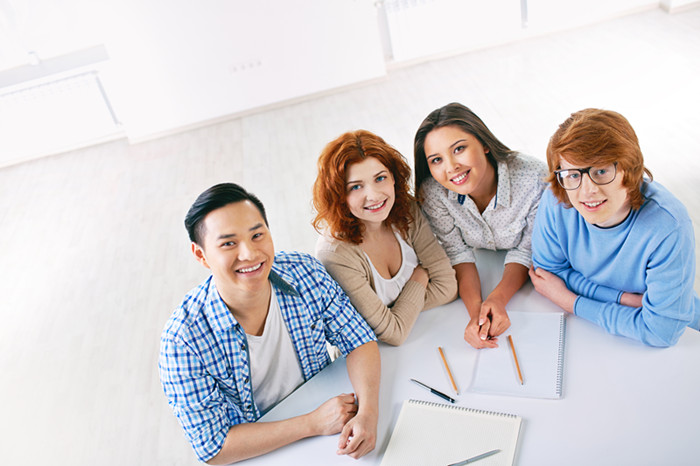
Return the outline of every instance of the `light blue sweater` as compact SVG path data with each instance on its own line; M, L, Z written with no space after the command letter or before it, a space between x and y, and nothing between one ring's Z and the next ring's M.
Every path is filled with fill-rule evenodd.
M685 207L665 188L657 182L644 182L642 188L645 200L640 209L634 211L619 225L609 228L601 228L588 223L574 208L567 208L559 202L549 189L543 194L536 219L532 243L534 265L554 273L564 280L570 290L579 295L574 306L575 314L600 325L611 333L637 339L648 345L663 347L675 344L687 325L697 329L700 316L700 299L693 289L695 276L695 252L693 227ZM636 309L618 304L622 292L643 293L643 306Z

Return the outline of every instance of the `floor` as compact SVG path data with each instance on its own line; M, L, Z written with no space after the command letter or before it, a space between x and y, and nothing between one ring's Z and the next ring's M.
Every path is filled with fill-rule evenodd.
M182 218L198 193L218 182L234 180L257 194L266 205L277 249L311 251L315 242L310 201L316 159L324 144L348 129L365 128L378 133L410 159L413 135L420 121L433 109L455 100L469 105L507 146L543 158L549 136L571 112L590 106L618 110L630 120L639 135L648 168L687 205L696 228L696 243L700 243L700 87L700 8L672 15L657 9L594 25L391 71L387 78L343 91L133 146L122 140L0 169L0 323L0 400L0 463L68 465L191 465L198 464L163 396L156 369L160 331L184 294L207 275L191 256Z

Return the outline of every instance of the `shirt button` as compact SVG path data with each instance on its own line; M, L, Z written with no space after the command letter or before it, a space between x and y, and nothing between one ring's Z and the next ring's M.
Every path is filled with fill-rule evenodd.
M244 383L246 383L246 385L249 381L249 377L247 377L244 379Z
M314 330L315 330L316 326L316 325L315 321L311 326L311 329Z
M242 351L246 351L246 346L245 344L241 344L241 349Z

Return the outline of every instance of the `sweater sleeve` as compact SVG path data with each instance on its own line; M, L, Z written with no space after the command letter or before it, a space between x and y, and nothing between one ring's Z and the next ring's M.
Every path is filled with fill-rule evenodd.
M574 306L576 314L601 326L611 333L625 336L639 340L650 346L665 347L675 344L682 334L685 328L694 318L694 298L692 273L694 266L694 250L692 234L684 234L676 229L670 232L658 246L646 264L639 264L640 267L646 267L646 290L643 297L641 308L634 309L611 302L601 302L582 297L578 298Z
M412 212L415 223L409 233L413 248L422 266L428 272L429 280L426 290L423 311L452 301L457 298L457 284L455 272L445 252L439 244L421 210L416 204Z
M397 298L392 307L385 306L370 284L370 274L369 265L359 249L342 243L333 248L327 247L317 249L317 256L329 273L342 287L353 305L364 318L380 340L391 345L400 345L405 341L417 318L424 306L426 291L422 285L412 280L408 281Z

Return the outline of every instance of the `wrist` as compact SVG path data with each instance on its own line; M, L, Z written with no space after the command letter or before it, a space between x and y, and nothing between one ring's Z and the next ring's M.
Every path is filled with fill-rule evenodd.
M299 416L300 431L300 438L315 437L323 434L320 423L315 419L314 411L309 413Z
M504 296L500 293L494 292L489 295L485 301L492 303L496 309L502 309L504 310L506 305L509 300Z
M481 310L482 300L466 299L462 299L463 302L471 319L478 318Z
M559 305L566 311L570 313L575 314L575 305L579 295L574 294L573 292L569 292L562 301Z

